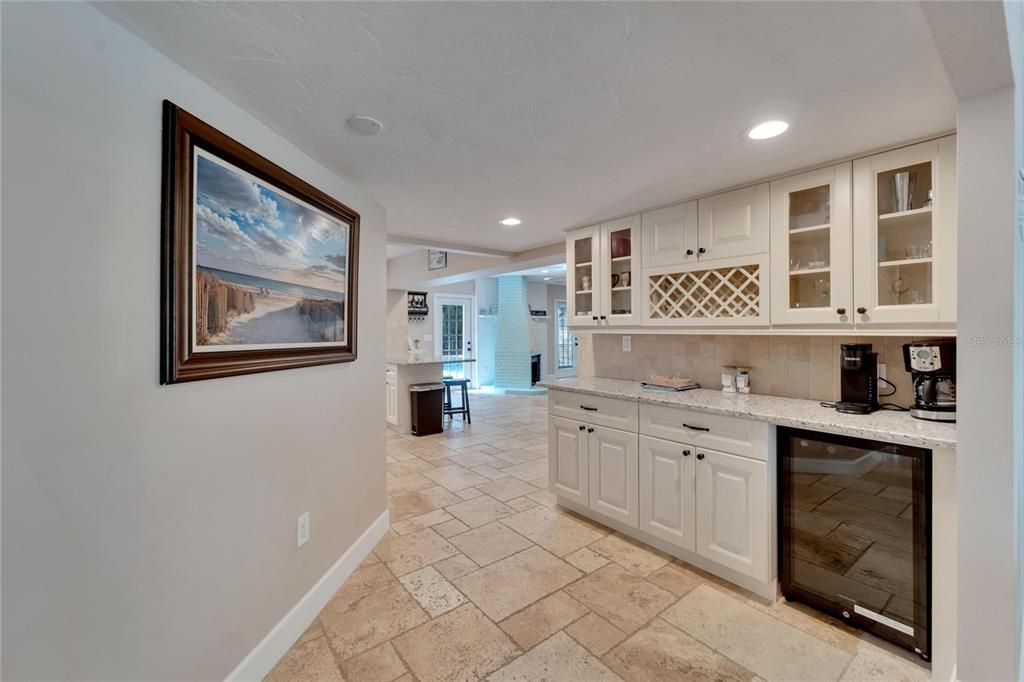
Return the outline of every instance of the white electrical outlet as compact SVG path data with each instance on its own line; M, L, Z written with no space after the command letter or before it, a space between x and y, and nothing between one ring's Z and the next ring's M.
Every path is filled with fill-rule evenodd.
M423 337L423 341L428 342L432 341L433 338L431 334L425 334Z
M877 374L879 379L887 379L887 375L886 364L880 362L877 366Z
M625 352L631 352L631 337L625 334L622 338L622 350Z
M297 520L297 547L303 546L310 538L310 520L309 511L299 516Z

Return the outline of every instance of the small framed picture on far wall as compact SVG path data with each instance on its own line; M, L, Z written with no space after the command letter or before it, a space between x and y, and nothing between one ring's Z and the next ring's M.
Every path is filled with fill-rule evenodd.
M445 269L447 266L447 251L442 250L428 249L427 255L428 261L428 270L434 270Z

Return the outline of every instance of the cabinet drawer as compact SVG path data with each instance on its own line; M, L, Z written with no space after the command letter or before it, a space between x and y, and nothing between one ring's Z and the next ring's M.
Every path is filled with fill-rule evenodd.
M593 396L565 391L551 390L549 394L549 413L552 415L636 433L638 420L638 402Z
M679 408L645 404L639 404L639 433L693 446L713 448L729 453L764 461L768 460L770 425L762 422L701 412Z

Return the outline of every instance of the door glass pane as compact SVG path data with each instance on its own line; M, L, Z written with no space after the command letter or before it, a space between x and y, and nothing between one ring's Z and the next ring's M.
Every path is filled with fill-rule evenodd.
M556 336L558 369L570 369L575 367L575 335L569 330L566 306L565 301L556 301L555 305L556 323Z
M446 360L442 367L442 375L446 377L459 378L465 378L465 367L463 362L449 362L453 360L460 360L464 358L465 338L465 304L442 304L441 309L442 319L441 324L442 336L441 340L442 360Z
M576 316L590 316L594 314L593 297L593 264L594 246L592 237L575 239L574 244L574 253L575 271L572 275L574 279L575 312Z
M789 308L822 308L831 306L830 237L831 233L830 214L830 185L825 185L803 189L789 194Z
M925 163L895 169L877 174L877 199L878 301L880 305L906 305L932 303L932 163Z
M611 261L609 270L611 298L611 315L628 315L632 313L632 300L631 296L632 284L632 230L627 228L621 230L613 231L610 236L610 253Z

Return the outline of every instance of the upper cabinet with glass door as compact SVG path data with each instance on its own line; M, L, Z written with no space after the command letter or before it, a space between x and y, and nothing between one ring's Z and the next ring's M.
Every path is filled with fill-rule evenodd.
M608 293L602 296L602 310L599 316L599 324L618 325L640 325L641 289L639 278L641 273L640 259L641 249L641 219L640 214L601 224L603 290Z
M595 226L573 230L567 234L567 291L570 325L578 326L640 325L640 287L634 276L635 271L639 277L640 263L640 215L635 215Z
M955 137L951 136L856 160L853 167L854 187L855 321L858 326L933 323L954 323L956 318L956 294Z
M852 209L851 200L851 163L844 163L771 182L771 270L773 278L771 316L774 324L798 325L803 324L848 326L852 324L852 274L853 248L851 234Z
M568 316L570 325L576 326L597 324L602 309L601 290L599 283L603 281L603 264L601 256L601 226L592 226L574 230L567 233L567 275L566 279Z

